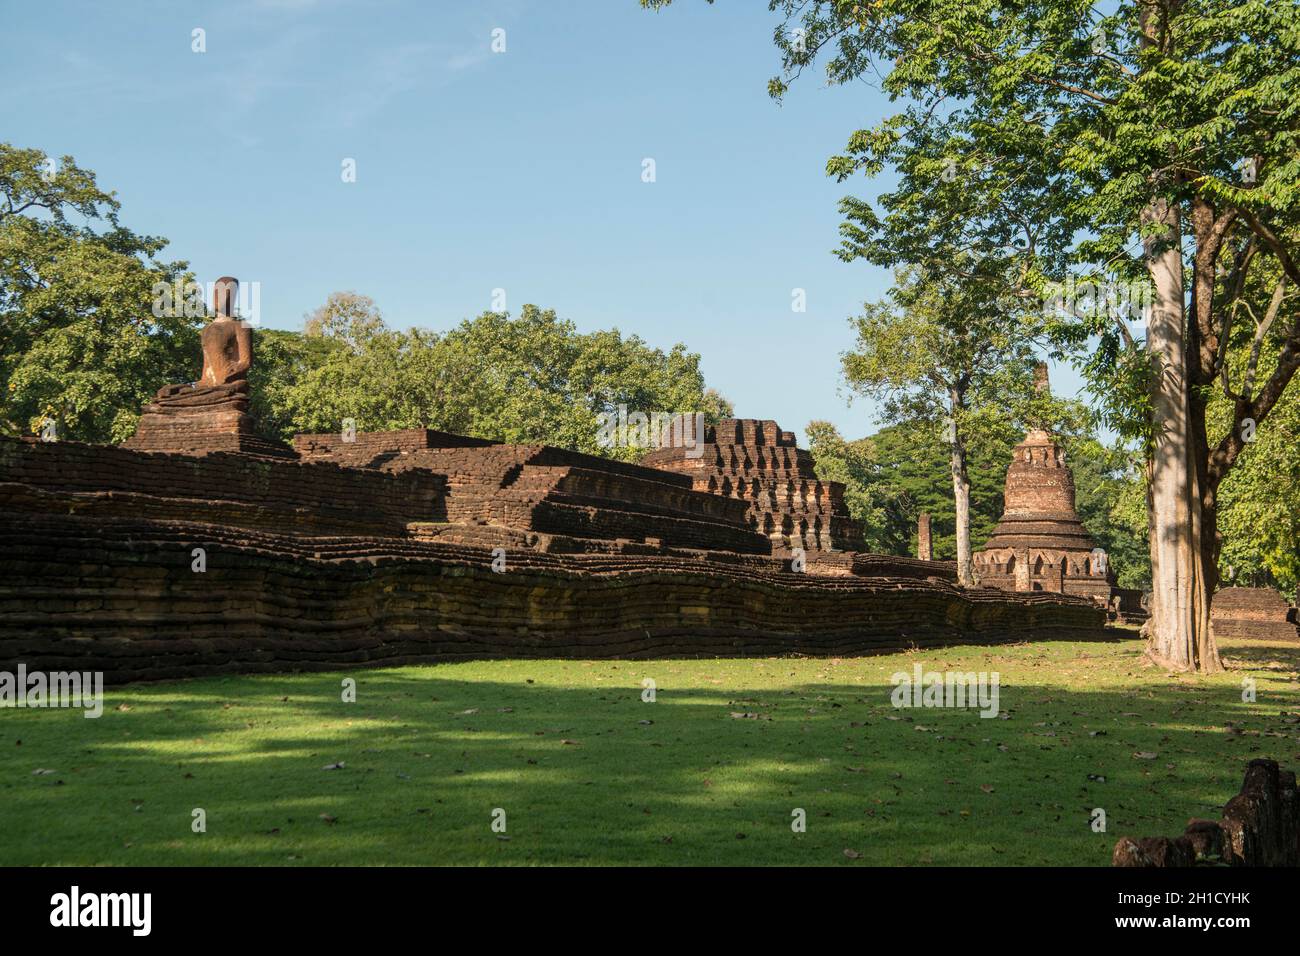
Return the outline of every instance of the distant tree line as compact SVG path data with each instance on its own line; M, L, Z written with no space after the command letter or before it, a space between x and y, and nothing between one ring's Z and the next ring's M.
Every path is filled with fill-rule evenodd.
M807 430L819 477L846 482L848 509L864 526L870 551L915 556L917 519L923 511L931 514L935 557L947 560L956 559L956 517L949 469L950 447L940 422L887 425L868 437L847 442L829 422L810 422ZM1118 446L1106 446L1085 429L1075 433L1058 434L1075 482L1079 516L1100 547L1106 551L1121 587L1145 588L1150 586L1144 493L1136 455ZM1008 417L980 431L967 450L970 481L970 539L974 551L985 545L1003 511L1005 479L1013 448L1025 434L1022 425Z
M703 412L709 422L731 414L731 404L704 383L698 356L679 343L666 352L615 329L584 333L552 311L526 304L516 318L502 312L486 312L441 333L419 328L389 329L372 298L351 292L337 292L306 318L303 331L262 330L258 335L254 375L254 410L266 433L287 438L295 432L337 432L348 418L362 431L423 427L517 443L544 443L634 461L647 449L599 444L599 415L623 407L644 412Z

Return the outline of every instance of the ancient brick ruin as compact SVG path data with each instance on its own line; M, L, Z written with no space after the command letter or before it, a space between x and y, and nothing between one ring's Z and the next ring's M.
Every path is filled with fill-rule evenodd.
M1295 609L1291 608L1279 592L1271 588L1228 587L1215 592L1211 605L1212 624L1216 636L1293 641L1300 640L1300 630L1297 626Z
M351 443L330 435L298 435L293 444L305 461L327 461L389 473L430 472L446 477L445 521L412 522L410 532L421 539L500 546L528 546L541 551L654 553L668 547L767 555L771 550L767 540L747 526L743 503L715 495L697 494L685 476L547 446L501 444L422 429L399 432L361 433Z
M1105 616L1093 601L1060 593L1007 593L957 588L951 563L867 554L837 485L815 479L811 457L771 422L733 419L712 430L699 460L663 448L638 466L543 445L512 445L424 429L339 435L298 435L291 447L253 435L246 417L248 343L220 318L204 341L204 373L198 384L163 388L124 447L0 438L0 666L25 662L30 669L102 669L109 682L202 674L489 657L620 657L862 653L916 646L1098 635Z
M239 452L274 457L292 457L292 452L282 443L257 436L250 412L250 388L246 377L253 360L252 328L232 315L238 284L236 279L224 276L214 284L214 318L202 332L203 367L197 383L165 385L144 409L135 434L126 443L126 447L142 451L166 451L201 454L213 451Z
M1264 866L1300 866L1300 798L1294 772L1281 770L1277 762L1268 758L1250 761L1240 792L1228 801L1219 820L1191 819L1183 834L1175 838L1159 837L1139 838L1121 837L1114 848L1112 865L1123 867L1183 867L1199 865Z
M1004 513L983 548L973 554L975 575L981 584L1016 592L1040 591L1084 596L1107 608L1115 616L1135 620L1145 616L1140 592L1118 588L1106 555L1084 527L1076 512L1074 481L1061 448L1047 431L1033 428L1015 449L1006 477Z
M782 431L775 421L728 419L706 429L702 450L681 445L653 450L642 459L644 464L690 476L694 489L743 501L748 526L771 540L773 548L781 554L797 549L807 552L861 551L863 547L862 528L849 514L844 501L844 486L840 483L817 479L811 454L797 447L793 432Z
M928 561L933 559L932 532L931 514L923 512L918 517L918 523L917 536L918 540L917 555L919 559Z

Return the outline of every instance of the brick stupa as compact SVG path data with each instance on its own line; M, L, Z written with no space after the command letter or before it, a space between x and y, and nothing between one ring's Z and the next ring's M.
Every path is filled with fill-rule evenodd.
M692 476L694 489L741 500L747 505L747 522L752 529L771 539L775 553L788 552L796 548L809 552L851 552L865 550L861 526L850 516L844 500L844 484L817 479L812 454L797 447L794 433L781 430L774 420L727 419L705 429L703 448L670 447L653 450L642 459L643 464Z
M1081 522L1076 512L1074 481L1061 448L1047 431L1033 428L1016 448L1006 477L1004 513L984 547L974 554L975 571L981 583L1013 591L1047 591L1092 597L1109 606L1115 579L1101 550Z
M1118 588L1107 556L1086 529L1077 515L1075 484L1063 450L1046 429L1033 427L1014 451L1005 482L1003 515L983 548L973 554L974 572L980 584L1011 591L1043 591L1088 597L1106 608L1113 618L1137 623L1147 616L1142 591ZM1035 368L1034 387L1041 395L1050 392L1047 364L1041 363Z

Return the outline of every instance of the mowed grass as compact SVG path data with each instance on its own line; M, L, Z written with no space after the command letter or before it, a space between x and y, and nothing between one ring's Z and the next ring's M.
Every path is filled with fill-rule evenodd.
M614 661L499 661L324 673L207 679L109 689L102 718L86 719L76 710L0 709L0 864L373 865L485 864L1106 865L1118 835L1178 834L1190 816L1213 816L1239 786L1246 761L1260 755L1300 766L1299 647L1236 641L1225 648L1232 670L1212 678L1166 675L1141 665L1138 639L1111 642L1027 644L994 649L963 647L867 658ZM983 720L975 710L893 708L890 676L917 663L928 670L999 671L1003 717ZM1107 815L1107 833L1092 832L1089 814L1100 806ZM357 702L341 701L345 677L356 680ZM1241 700L1245 676L1256 680L1256 703ZM194 809L206 811L206 833L192 832ZM806 812L806 833L791 831L796 808ZM493 811L505 810L506 833L492 831ZM646 677L656 682L656 701L641 700Z

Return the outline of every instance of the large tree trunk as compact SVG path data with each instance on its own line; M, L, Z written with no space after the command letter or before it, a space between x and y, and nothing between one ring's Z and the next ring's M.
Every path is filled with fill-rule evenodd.
M964 408L964 396L955 392L952 396L952 416L949 436L951 468L956 519L956 554L958 581L963 586L974 586L970 532L970 484L963 438L956 422L958 413Z
M1194 387L1188 390L1189 431L1188 435L1192 561L1191 603L1193 632L1191 665L1203 672L1220 672L1223 667L1214 637L1211 616L1212 598L1219 581L1218 563L1221 542L1217 527L1217 487L1209 475L1210 450L1206 425L1206 401L1198 389ZM1204 377L1204 367L1198 355L1201 348L1201 337L1195 324L1189 324L1190 342L1189 354L1197 364L1189 373L1195 385Z
M1206 522L1196 460L1200 457L1191 419L1185 333L1185 306L1179 209L1165 200L1154 200L1144 213L1145 221L1162 229L1146 239L1147 266L1156 293L1148 330L1148 345L1152 365L1151 388L1152 440L1149 467L1150 546L1152 577L1151 617L1144 629L1148 637L1147 654L1157 663L1174 670L1219 670L1221 666L1210 629L1209 599L1212 577L1205 560Z
M953 443L952 464L954 496L956 515L956 550L958 581L964 586L973 586L972 561L972 553L970 535L970 483L966 468L965 451L959 444Z

